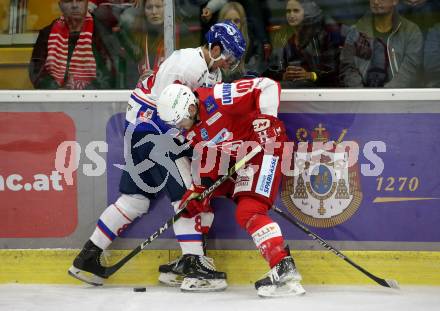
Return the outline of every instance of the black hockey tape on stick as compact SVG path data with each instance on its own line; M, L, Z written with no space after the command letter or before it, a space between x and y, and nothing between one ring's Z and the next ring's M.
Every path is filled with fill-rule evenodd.
M174 224L182 215L185 211L185 209L188 204L190 200L186 200L182 205L182 209L171 218L157 230L152 234L148 238L119 261L115 264L111 266L105 268L104 273L98 276L103 278L107 278L112 275L117 271L127 262L136 255L148 245ZM198 197L192 198L193 199L202 200L209 196L215 190L224 182L233 175L240 169L244 167L246 163L261 151L263 150L261 146L258 145L242 158L233 165L233 166L228 169L228 174L224 175L215 181L211 186L201 193Z
M390 279L386 280L378 277L369 272L354 262L340 251L331 245L319 236L311 231L306 227L294 219L290 217L284 212L279 208L273 204L272 208L275 212L283 218L297 227L304 232L310 237L314 240L318 241L319 244L336 255L337 256L347 262L361 272L377 283L382 286L391 288L396 289L400 289L397 281Z

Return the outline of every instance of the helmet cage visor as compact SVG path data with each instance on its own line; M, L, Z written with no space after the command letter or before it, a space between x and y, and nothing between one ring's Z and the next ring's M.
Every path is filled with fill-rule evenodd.
M221 47L221 55L216 58L213 57L211 53L212 45L210 42L208 48L211 61L209 65L209 69L212 66L215 61L223 60L227 65L227 69L230 71L234 71L238 66L240 63L240 59L235 56L233 52Z
M227 67L230 71L234 71L239 65L240 63L240 59L235 57L235 56L231 51L224 49L221 54L221 59L222 59L227 63L228 67Z

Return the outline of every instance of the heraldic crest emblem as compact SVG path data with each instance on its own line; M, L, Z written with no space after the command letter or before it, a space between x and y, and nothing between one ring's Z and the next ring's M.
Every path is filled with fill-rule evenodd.
M292 215L304 223L316 227L329 228L347 221L357 210L362 200L362 193L360 187L360 175L358 161L350 161L350 144L340 144L346 133L345 128L337 141L329 141L329 133L320 123L312 132L313 142L303 140L308 136L307 130L303 128L297 130L297 137L299 141L292 157L292 166L294 170L294 176L283 176L281 196L284 204Z

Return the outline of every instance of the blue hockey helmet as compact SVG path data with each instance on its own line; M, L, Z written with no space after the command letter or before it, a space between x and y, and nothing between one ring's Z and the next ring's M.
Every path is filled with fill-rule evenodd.
M245 52L246 47L246 43L242 34L235 24L228 20L222 22L214 24L205 35L206 40L210 47L215 43L220 43L223 49L222 54L222 58L236 61L238 66L238 63Z

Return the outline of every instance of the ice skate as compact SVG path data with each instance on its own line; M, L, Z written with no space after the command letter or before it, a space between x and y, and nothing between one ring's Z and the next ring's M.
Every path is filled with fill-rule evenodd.
M162 283L172 286L180 286L181 290L187 292L223 291L227 288L226 273L217 271L213 263L213 259L205 256L189 254L185 254L178 259L167 264L159 267L160 274L159 279Z
M180 257L166 264L160 265L159 268L159 281L164 284L170 286L175 287L177 287L181 286L183 280L185 275L183 273L181 259L182 261L183 256Z
M221 291L225 290L227 288L226 273L217 271L213 263L213 259L205 256L195 255L186 255L187 257L182 259L184 262L184 271L186 276L183 280L181 287L181 290L187 292L198 292Z
M68 274L77 279L84 282L95 286L99 286L103 285L104 278L103 276L105 268L101 265L100 258L103 250L96 246L93 242L89 240L84 246L80 253L76 257L74 261L72 266L68 269Z
M255 286L258 296L263 297L273 297L292 296L305 294L305 291L300 282L302 278L298 271L296 270L294 262L290 255L284 258L268 272L266 277L256 282Z

